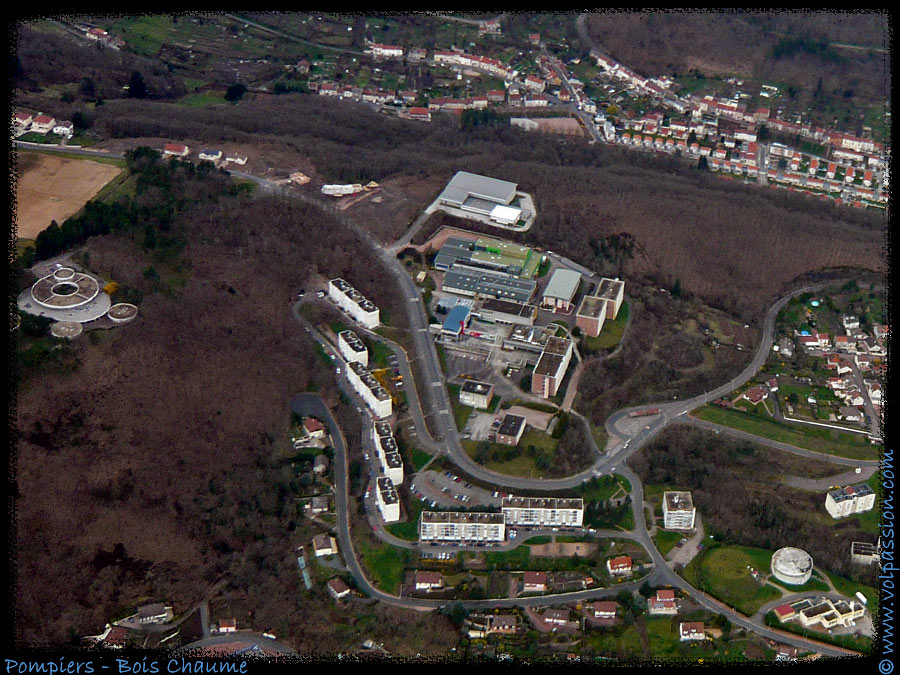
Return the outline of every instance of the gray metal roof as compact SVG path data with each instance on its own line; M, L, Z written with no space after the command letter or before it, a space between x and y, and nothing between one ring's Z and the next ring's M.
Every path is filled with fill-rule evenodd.
M535 281L518 279L505 274L475 268L457 263L445 274L443 286L444 290L451 292L455 289L488 297L511 300L522 303L527 303L534 293L537 285Z
M571 301L578 289L581 278L581 274L577 271L565 269L556 269L553 274L544 292L545 297L557 298L562 299L567 301Z
M468 197L473 197L507 205L513 200L517 188L517 184L464 171L460 171L455 174L439 197L440 201L445 201L460 205L464 203Z

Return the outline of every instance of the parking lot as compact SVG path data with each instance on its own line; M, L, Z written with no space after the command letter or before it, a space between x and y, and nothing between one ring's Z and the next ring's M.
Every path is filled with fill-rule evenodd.
M496 506L500 507L503 493L498 491L492 492L466 482L461 478L449 472L441 472L428 470L417 475L413 483L412 493L430 506L433 501L437 506L450 507Z

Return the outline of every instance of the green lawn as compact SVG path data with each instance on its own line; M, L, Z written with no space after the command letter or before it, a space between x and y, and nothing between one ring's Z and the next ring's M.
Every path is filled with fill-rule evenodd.
M395 536L410 541L418 541L418 533L419 517L424 508L424 502L417 498L411 497L408 502L407 521L387 525L386 529Z
M596 351L606 349L613 349L618 345L622 338L629 314L629 303L624 301L615 320L606 319L604 323L599 335L596 337L584 336L585 344L588 351Z
M459 398L461 385L455 384L448 384L449 396L455 419L458 431L462 431L465 427L474 409L459 402Z
M673 532L661 530L658 530L654 537L654 542L657 548L663 556L666 556L684 536L682 532Z
M399 586L402 581L405 567L410 561L411 553L405 549L398 548L385 544L375 546L365 541L355 540L355 549L368 573L370 579L376 587L393 594L397 593Z
M416 472L420 471L432 458L433 456L415 447L411 449L412 461Z
M369 369L385 368L389 367L389 357L395 354L386 344L370 339L363 339L369 353Z
M781 593L769 585L762 586L749 575L748 565L764 573L768 573L772 552L749 547L714 545L702 552L685 569L684 578L745 615L751 616L763 605L782 596Z
M581 484L575 488L575 492L586 501L606 501L623 488L627 494L632 489L628 480L620 476L604 475L602 476L593 478L589 481Z
M877 446L872 445L862 434L850 434L825 428L805 425L796 425L788 426L754 414L707 405L694 411L694 415L701 419L733 428L774 440L810 450L843 457L858 459L876 459L878 454Z
M483 466L488 469L505 475L527 477L540 477L548 475L543 470L539 469L536 465L533 457L528 456L527 452L523 452L519 456L511 460L503 462L488 460ZM468 455L474 459L477 451L478 442L464 439L461 442ZM507 449L509 446L493 443L491 445L492 449Z

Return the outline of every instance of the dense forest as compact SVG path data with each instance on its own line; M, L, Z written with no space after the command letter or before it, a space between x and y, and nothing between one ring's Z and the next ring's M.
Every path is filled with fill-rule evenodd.
M590 266L600 263L596 240L625 232L634 239L633 257L623 268L627 278L657 278L671 285L677 277L685 289L745 319L756 315L790 280L808 271L829 267L857 267L879 270L884 214L853 210L788 192L764 190L702 174L676 158L662 158L525 133L511 128L482 127L463 132L455 121L439 120L426 127L387 118L360 106L299 95L288 95L262 101L246 101L234 106L188 109L162 103L116 101L101 107L96 123L98 130L113 137L150 137L223 142L279 144L310 161L326 181L363 182L405 176L447 180L460 168L513 181L534 195L539 215L526 240L567 255Z
M817 566L846 577L874 585L875 569L852 564L849 557L850 542L855 541L875 541L875 535L862 532L855 517L820 525L816 514L827 516L824 507L825 492L812 492L784 487L779 476L789 475L820 478L847 470L839 466L802 458L761 446L681 425L667 430L628 461L646 485L666 485L689 491L707 530L726 542L762 548L772 551L785 546L796 546L810 553Z
M69 345L76 365L61 372L46 370L22 380L17 394L16 501L17 618L15 639L21 644L60 643L100 631L107 620L128 612L141 597L170 601L180 613L197 602L216 580L225 580L221 599L255 612L253 626L287 636L306 651L346 638L330 618L332 603L324 592L307 597L297 574L293 550L316 531L299 515L294 498L297 478L284 459L289 421L288 400L293 393L313 389L335 404L339 401L332 371L291 316L289 304L299 287L340 274L402 321L405 308L393 300L398 294L377 266L357 264L361 242L326 213L298 202L222 191L173 211L167 235L183 243L175 255L147 247L145 231L124 231L92 237L77 258L98 274L138 290L143 297L137 322L111 331L94 331ZM170 185L177 194L198 196L207 181L218 182L222 175L213 172L201 180L176 167ZM359 422L354 409L339 404L337 411L353 452L359 453ZM415 615L406 619L416 629L441 619ZM382 608L373 611L385 618L393 610ZM383 636L396 622L383 623Z

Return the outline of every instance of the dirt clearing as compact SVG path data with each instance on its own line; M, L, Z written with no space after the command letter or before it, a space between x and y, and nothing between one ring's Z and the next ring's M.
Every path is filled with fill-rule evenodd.
M123 170L118 166L87 160L64 158L41 153L22 153L18 155L17 219L18 238L33 239L55 219L60 224L67 218L78 212L105 185Z

